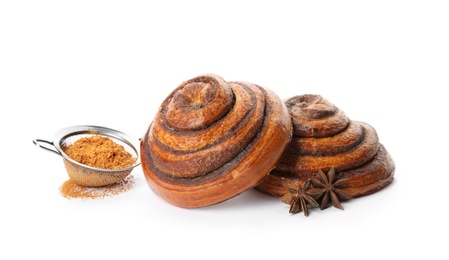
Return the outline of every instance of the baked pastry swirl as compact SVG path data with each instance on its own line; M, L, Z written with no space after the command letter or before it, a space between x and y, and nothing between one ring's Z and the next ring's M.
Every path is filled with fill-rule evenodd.
M320 95L299 95L285 101L291 116L293 124L293 137L285 155L276 168L256 188L272 195L281 196L285 194L289 187L303 186L308 179L317 178L317 172L321 170L326 173L331 167L335 168L337 178L348 178L347 183L342 188L351 198L370 194L386 186L393 181L395 166L391 157L383 145L379 141L378 135L373 127L366 123L357 121L351 121L345 113Z
M187 208L195 208L215 204L233 197L257 185L279 162L291 138L292 125L288 111L285 105L275 93L270 90L248 82L227 82L218 75L205 74L183 82L164 100L141 142L141 162L143 171L148 184L153 191L161 197L174 205Z

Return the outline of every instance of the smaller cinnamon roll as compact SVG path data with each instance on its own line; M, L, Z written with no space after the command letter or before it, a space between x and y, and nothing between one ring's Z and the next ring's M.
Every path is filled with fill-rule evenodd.
M256 188L264 192L278 196L284 195L289 187L302 186L307 180L316 178L319 170L326 172L333 166L335 170L337 178L348 178L347 183L342 188L351 198L370 194L383 188L392 182L394 177L395 165L390 155L385 148L379 141L377 133L373 127L367 123L356 121L351 121L346 114L333 104L319 95L309 95L296 96L284 101L291 115L293 126L293 137L284 157L277 166Z

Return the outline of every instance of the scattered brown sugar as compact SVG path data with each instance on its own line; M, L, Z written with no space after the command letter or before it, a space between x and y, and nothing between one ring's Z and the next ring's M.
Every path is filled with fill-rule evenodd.
M96 135L92 135L92 136L80 138L72 144L65 147L63 150L70 158L82 164L97 168L110 169L122 169L130 166L138 159L133 157L130 153L126 151L124 147L116 143L109 138Z
M129 190L134 186L135 182L135 177L132 175L128 175L126 178L114 184L106 186L100 187L89 187L78 185L74 181L70 179L64 182L60 187L60 194L64 197L70 199L78 198L79 199L102 199L109 196L114 196L120 194Z

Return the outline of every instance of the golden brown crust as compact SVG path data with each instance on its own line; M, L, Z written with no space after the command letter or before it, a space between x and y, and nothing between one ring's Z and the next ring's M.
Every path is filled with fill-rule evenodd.
M227 82L217 75L207 74L192 79L183 83L171 93L161 105L159 111L141 142L141 158L143 171L149 185L153 191L169 202L180 207L193 208L215 204L231 198L256 185L274 168L281 158L290 140L292 128L287 108L277 95L269 90L247 82Z
M367 123L356 121L350 121L344 112L325 99L318 95L304 95L291 98L285 101L292 117L293 127L293 137L284 157L266 179L258 185L257 189L276 196L282 196L287 192L289 187L296 187L305 183L308 179L317 178L316 174L320 170L327 172L331 167L335 168L338 177L346 177L350 179L343 188L351 196L355 197L369 194L382 188L389 184L393 179L395 167L390 155L380 143L375 129Z

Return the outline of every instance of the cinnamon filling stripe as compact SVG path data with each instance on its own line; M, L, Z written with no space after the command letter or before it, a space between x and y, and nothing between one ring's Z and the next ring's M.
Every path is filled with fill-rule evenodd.
M329 156L350 151L362 143L365 138L365 128L361 126L360 122L355 121L351 121L348 127L343 131L335 135L330 137L316 138L307 138L293 137L287 153L297 155ZM372 128L371 126L366 125L367 129ZM375 131L373 129L369 131Z

